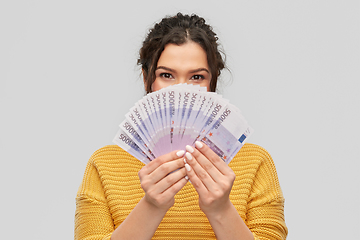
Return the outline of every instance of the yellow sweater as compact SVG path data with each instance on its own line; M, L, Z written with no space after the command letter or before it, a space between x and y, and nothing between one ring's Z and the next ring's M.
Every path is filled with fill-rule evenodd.
M145 165L136 159L116 145L110 145L96 151L90 159L87 165L82 183L78 191L76 199L75 230L75 239L110 239L112 233L124 220L144 195L137 173ZM263 148L253 144L245 144L229 164L236 176L230 196L231 201L242 218L254 235L254 239L285 239L287 235L287 230L284 219L284 199L280 187L275 167L271 157ZM210 224L198 205L198 195L189 181L175 197L175 204L169 210L158 227L153 239L216 239ZM140 232L142 226L138 226Z

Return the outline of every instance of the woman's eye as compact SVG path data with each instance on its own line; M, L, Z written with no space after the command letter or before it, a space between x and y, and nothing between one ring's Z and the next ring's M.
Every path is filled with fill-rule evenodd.
M173 78L173 76L169 73L161 73L160 76L164 78Z
M193 76L192 76L191 80L203 80L204 78L204 76L202 75L195 75Z

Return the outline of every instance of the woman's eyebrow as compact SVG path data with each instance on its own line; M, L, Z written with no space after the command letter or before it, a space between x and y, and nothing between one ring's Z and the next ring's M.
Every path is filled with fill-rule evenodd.
M161 69L163 69L170 72L176 72L176 71L170 68L162 66L158 66L156 69L156 70Z
M202 71L207 71L205 72L209 73L209 70L205 68L200 68L192 70L191 69L190 73L194 73Z
M200 68L192 70L191 69L190 73L194 73L202 71L204 71L208 73L210 73L208 69L204 68ZM175 70L164 66L159 66L155 69L157 70L159 69L163 69L170 72L176 72Z

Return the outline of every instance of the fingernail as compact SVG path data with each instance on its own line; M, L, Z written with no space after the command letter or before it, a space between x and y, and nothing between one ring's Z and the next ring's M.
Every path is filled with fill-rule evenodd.
M191 169L190 165L186 164L185 163L185 167L187 171L191 171Z
M192 155L188 152L186 152L185 156L187 159L188 160L192 160Z
M186 174L185 179L188 180L189 180L189 178Z
M195 145L197 148L202 148L203 146L203 144L201 142L197 141L196 140Z
M176 153L176 154L178 157L182 157L184 155L185 151L183 150L181 150Z
M195 152L194 151L194 148L188 145L186 145L186 150L191 153Z
M187 163L185 157L183 160L185 164Z

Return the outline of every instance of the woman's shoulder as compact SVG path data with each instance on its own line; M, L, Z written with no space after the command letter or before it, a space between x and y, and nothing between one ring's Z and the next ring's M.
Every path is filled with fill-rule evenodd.
M113 155L128 155L126 154L131 155L117 145L107 145L105 146L100 148L93 153L91 157L94 158L100 158L104 156Z
M245 143L236 156L241 155L264 155L270 157L270 155L266 149L256 144L250 143Z
M92 155L89 160L89 164L90 163L97 166L109 165L110 164L114 166L119 165L125 165L132 164L139 165L139 167L143 166L144 164L142 163L127 152L118 146L116 145L107 145L95 151Z
M273 164L273 161L271 156L266 149L258 145L251 143L245 143L229 164L229 166L240 165L250 165L254 167L255 168L265 162L272 164Z

